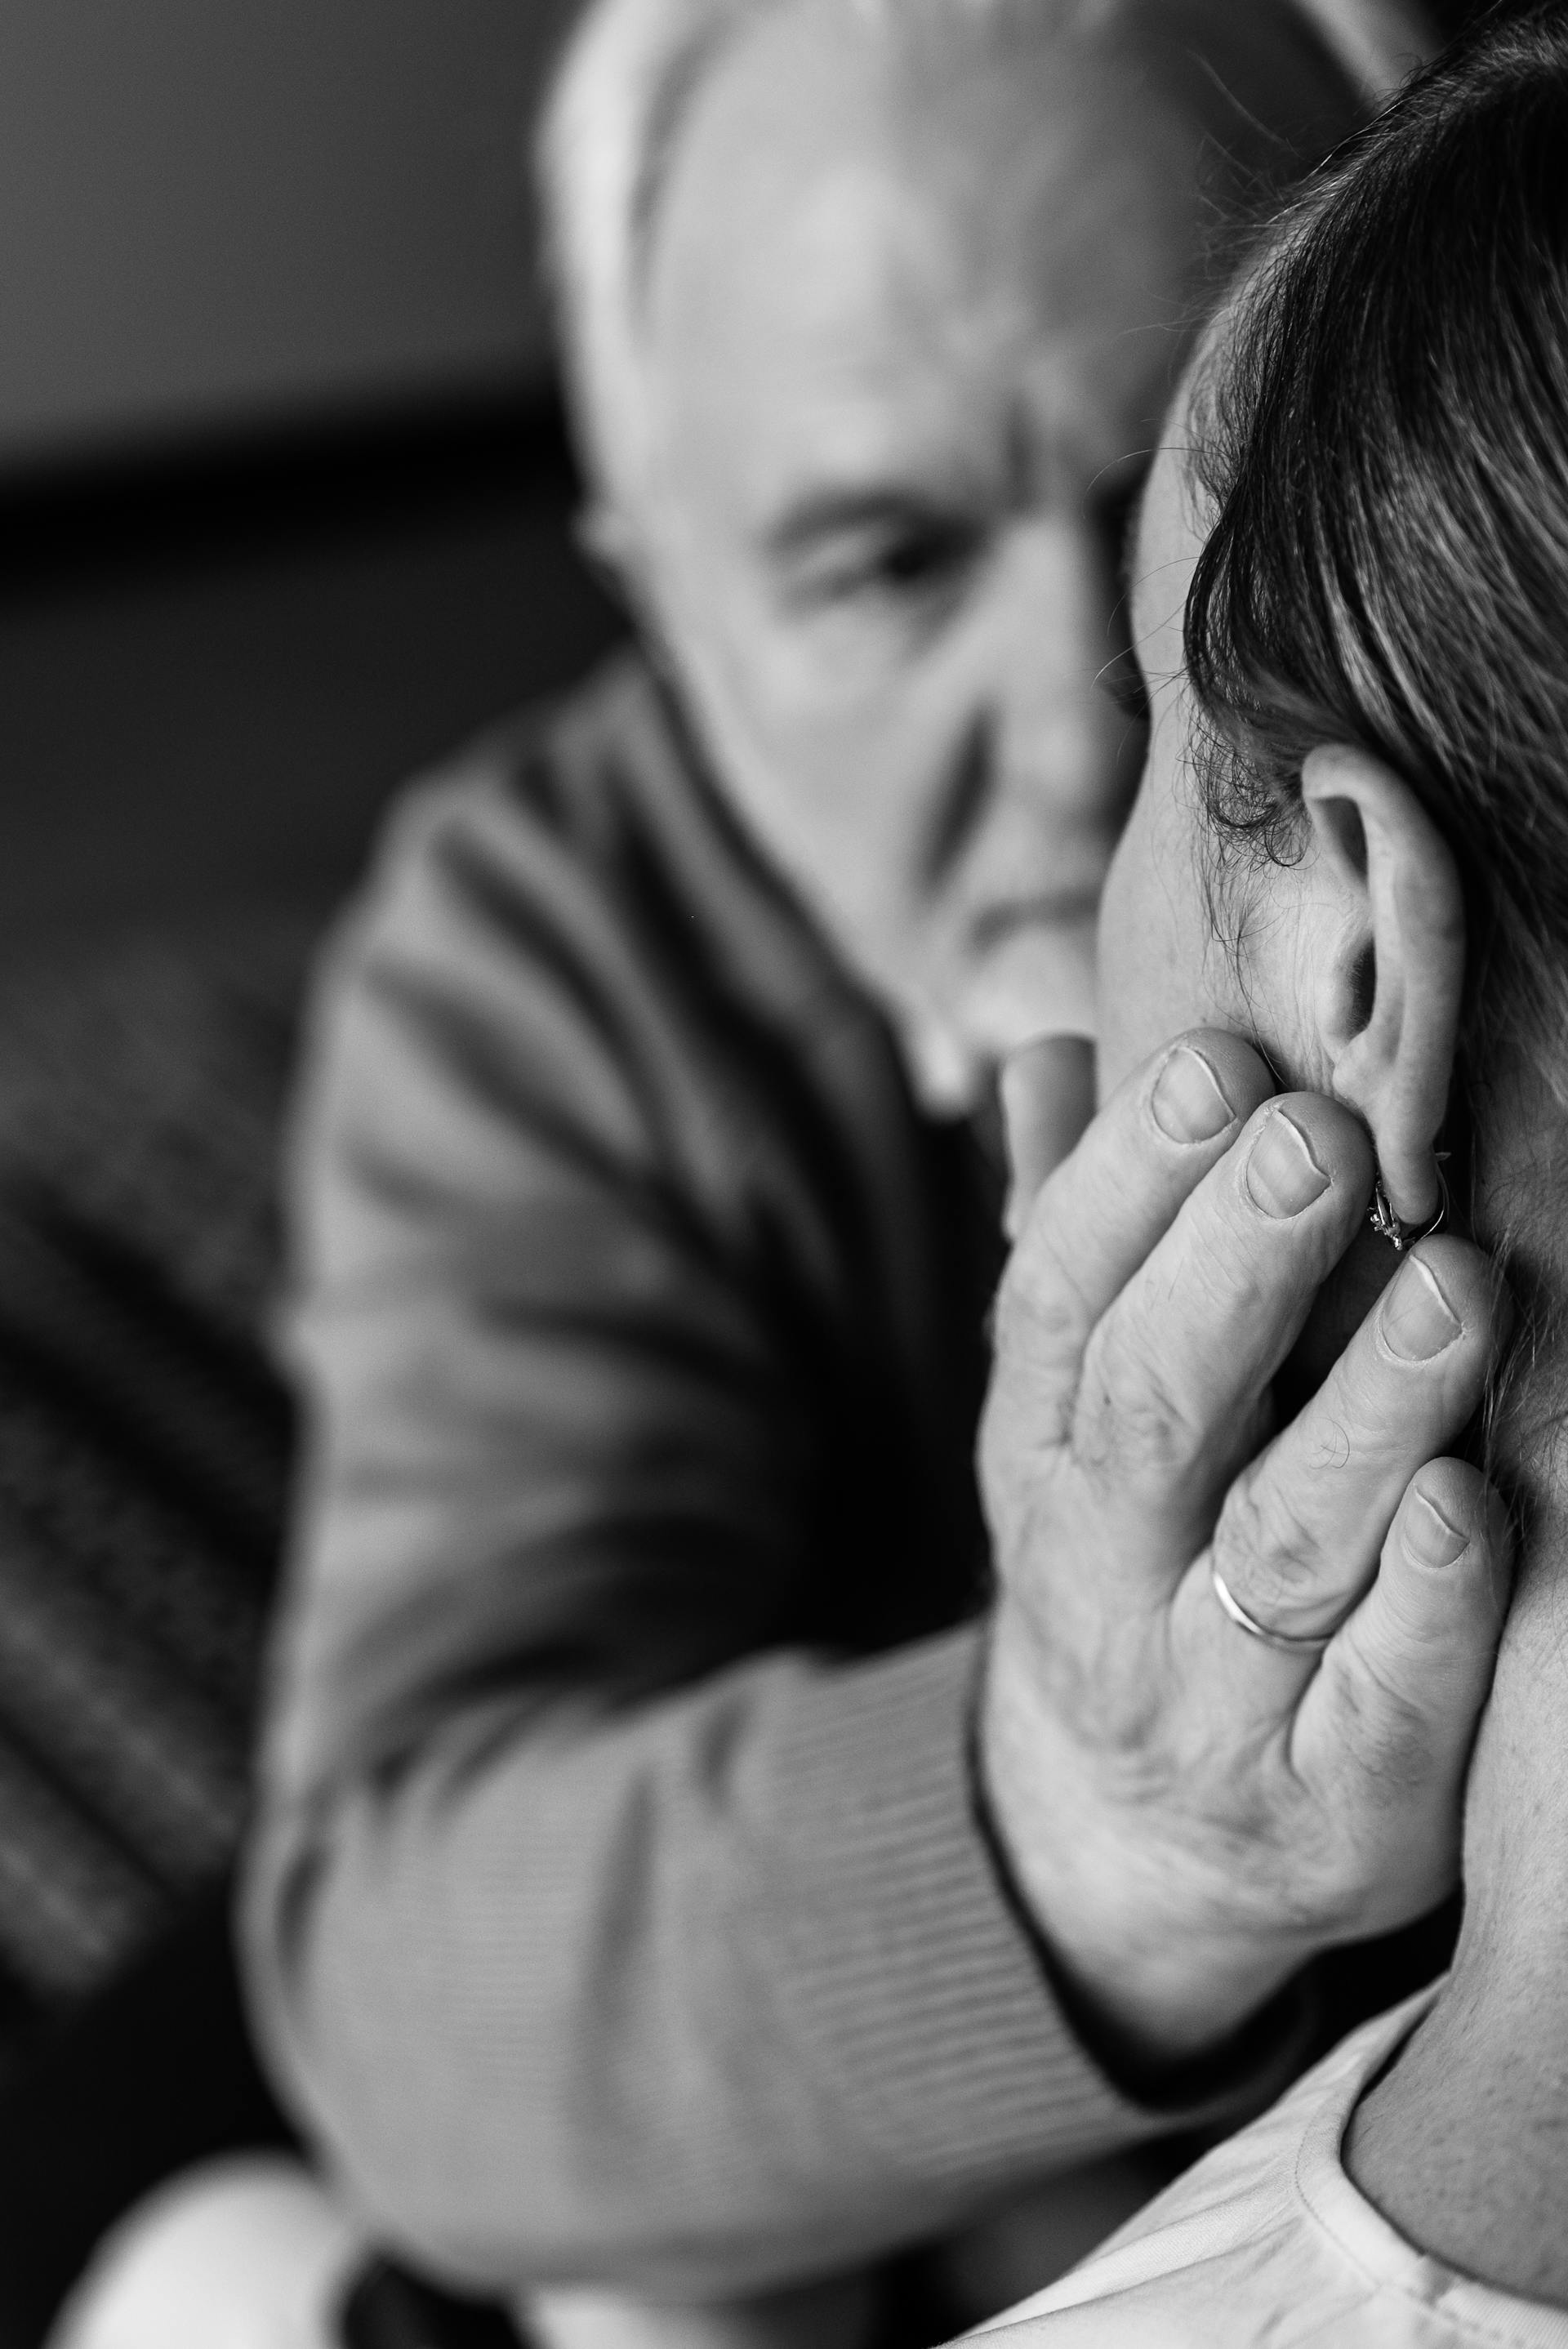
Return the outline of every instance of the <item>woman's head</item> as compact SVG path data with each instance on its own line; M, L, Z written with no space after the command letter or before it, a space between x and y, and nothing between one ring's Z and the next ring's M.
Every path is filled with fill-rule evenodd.
M1490 25L1413 86L1284 216L1205 342L1151 483L1135 554L1134 629L1156 719L1145 782L1108 893L1101 940L1106 1073L1111 1081L1171 1028L1209 1019L1252 1027L1289 1081L1335 1090L1365 1112L1403 1213L1432 1204L1431 1147L1448 1106L1450 1141L1475 1126L1482 1227L1554 1257L1552 1167L1568 1127L1568 19L1550 6Z

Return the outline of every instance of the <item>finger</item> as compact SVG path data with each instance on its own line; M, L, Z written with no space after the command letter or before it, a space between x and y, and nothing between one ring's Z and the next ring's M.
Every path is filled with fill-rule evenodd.
M1048 1442L1064 1430L1090 1332L1167 1229L1185 1201L1233 1142L1245 1118L1274 1089L1265 1062L1243 1040L1220 1031L1199 1030L1169 1044L1118 1089L1066 1161L1039 1190L997 1295L998 1362L1009 1361L1026 1373L1028 1412L1037 1439Z
M1168 1232L1102 1319L1088 1347L1074 1414L1072 1449L1119 1530L1122 1557L1134 1578L1156 1571L1178 1578L1208 1538L1222 1494L1255 1442L1270 1382L1299 1333L1318 1290L1358 1226L1371 1186L1374 1162L1366 1132L1349 1111L1326 1097L1293 1093L1257 1111L1236 1145L1187 1201Z
M1511 1584L1512 1532L1504 1501L1474 1467L1452 1458L1430 1461L1411 1482L1396 1515L1373 1586L1326 1650L1298 1711L1291 1749L1297 1771L1325 1785L1345 1781L1347 1801L1408 1802L1412 1789L1422 1789L1432 1845L1410 1857L1436 1873L1436 1880L1411 1892L1416 1900L1438 1897L1457 1856L1461 1790L1480 1713L1487 1698Z
M1493 1268L1480 1250L1453 1237L1431 1237L1406 1257L1318 1391L1227 1495L1213 1537L1213 1558L1233 1594L1253 1618L1289 1636L1322 1636L1339 1623L1371 1579L1397 1509L1418 1470L1454 1443L1481 1401L1504 1308Z
M1011 1180L1003 1225L1009 1242L1017 1240L1040 1186L1077 1145L1093 1116L1095 1102L1095 1063L1093 1044L1079 1036L1039 1038L1008 1058L998 1082Z

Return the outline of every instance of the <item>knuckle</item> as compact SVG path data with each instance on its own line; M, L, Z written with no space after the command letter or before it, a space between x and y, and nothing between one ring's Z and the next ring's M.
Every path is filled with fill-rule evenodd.
M1083 1285L1057 1236L1047 1227L1036 1226L1015 1252L997 1293L995 1315L995 1341L999 1362L1016 1354L1030 1362L1055 1366L1074 1356L1081 1345L1091 1310Z
M1114 1318L1099 1326L1086 1350L1074 1421L1074 1450L1083 1465L1097 1472L1132 1467L1157 1474L1178 1474L1190 1466L1201 1449L1199 1430L1143 1331Z
M1320 1534L1307 1511L1287 1485L1273 1475L1254 1474L1240 1477L1226 1495L1213 1537L1213 1557L1228 1586L1254 1599L1274 1622L1276 1610L1288 1610L1322 1597L1323 1553ZM1279 1621L1280 1630L1296 1628L1286 1621Z

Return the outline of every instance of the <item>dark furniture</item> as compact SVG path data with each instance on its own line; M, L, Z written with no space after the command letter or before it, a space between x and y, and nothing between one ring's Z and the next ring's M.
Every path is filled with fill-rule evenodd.
M204 2153L285 2136L247 2043L229 1940L229 1878L244 1810L258 1665L281 1541L291 1427L265 1339L277 1268L276 1153L303 986L321 926L362 863L381 804L405 775L515 702L567 684L611 638L618 621L572 553L574 474L553 408L523 399L36 485L0 501L0 697L7 712L0 771L0 2349L32 2349L98 2236L145 2188Z

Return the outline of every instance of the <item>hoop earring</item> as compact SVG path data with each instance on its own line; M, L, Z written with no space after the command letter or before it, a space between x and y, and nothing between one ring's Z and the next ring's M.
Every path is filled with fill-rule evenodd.
M1442 1226L1448 1216L1450 1203L1449 1188L1442 1163L1448 1153L1435 1154L1435 1168L1440 1197L1436 1212L1427 1222L1418 1225L1405 1222L1393 1211L1379 1167L1375 1175L1373 1197L1367 1218L1373 1231L1401 1254Z

